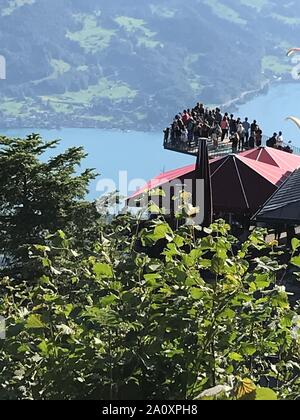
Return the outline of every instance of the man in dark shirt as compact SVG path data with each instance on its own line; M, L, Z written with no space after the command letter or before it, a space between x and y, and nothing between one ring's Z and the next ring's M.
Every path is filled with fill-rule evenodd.
M230 134L232 135L236 133L237 133L237 123L235 119L234 120L234 116L235 115L231 114L229 122Z
M210 128L207 124L203 124L201 131L201 137L206 138L210 137L209 136L209 132Z
M221 125L221 122L223 117L219 108L216 108L215 117L216 122L220 125Z
M270 147L274 148L275 144L276 146L277 138L277 133L274 133L272 137L266 142L267 146Z
M248 146L251 150L252 149L255 147L255 139L253 134L251 132L251 134L248 141Z
M239 137L238 133L237 133L230 135L230 140L232 143L232 153L237 153L238 145L239 141Z
M209 126L211 127L213 125L214 121L213 114L212 116L212 111L209 111L208 115L206 116L206 120Z
M170 127L167 127L164 131L164 143L167 143L169 141L170 131Z
M245 142L247 146L248 144L249 137L250 123L248 122L248 118L246 117L243 123L244 132Z
M256 131L258 127L257 122L255 119L251 125L251 135L254 136L255 136Z
M205 109L203 104L199 104L199 110L198 111L200 116L204 115L205 113Z

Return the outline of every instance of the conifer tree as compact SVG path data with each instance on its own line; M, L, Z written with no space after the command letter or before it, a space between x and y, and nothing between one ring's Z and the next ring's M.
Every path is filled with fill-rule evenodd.
M45 154L57 147L59 140L46 142L37 134L32 134L24 139L16 138L0 137L0 249L2 270L13 269L21 272L24 279L25 265L29 262L28 251L33 244L43 244L46 233L53 233L61 229L69 235L76 237L77 242L84 243L96 221L97 215L94 204L87 202L85 198L89 183L96 175L93 169L88 169L78 174L78 167L86 155L83 148L73 147L56 156L45 159Z

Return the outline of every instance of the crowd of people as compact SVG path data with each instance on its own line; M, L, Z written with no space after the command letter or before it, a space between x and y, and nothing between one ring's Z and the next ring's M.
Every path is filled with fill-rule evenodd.
M247 117L243 120L227 113L222 114L219 108L213 109L205 108L203 104L199 103L192 109L187 109L175 116L174 120L170 127L164 130L164 142L175 146L184 143L187 147L191 147L197 144L200 138L206 138L211 139L214 148L218 149L219 145L223 143L230 142L232 146L232 151L236 152L254 148L262 145L263 133L259 125L255 119L251 124ZM267 142L267 146L290 152L293 150L288 146L285 146L282 131L279 134L275 133Z

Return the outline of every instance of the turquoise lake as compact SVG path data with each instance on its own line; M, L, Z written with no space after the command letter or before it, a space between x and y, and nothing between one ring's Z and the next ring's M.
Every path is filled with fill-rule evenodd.
M250 120L256 119L261 126L264 134L271 135L275 132L282 131L284 136L285 141L291 141L296 146L300 147L300 130L291 122L285 120L289 116L296 116L300 119L300 83L295 83L291 84L281 84L275 85L270 89L266 95L259 95L247 103L239 107L238 115L242 118L248 116Z
M102 175L91 185L89 197L94 199L104 191L97 191L97 183L106 179L113 181L117 189L123 189L124 193L125 184L133 180L140 184L165 171L192 163L196 160L192 157L164 150L162 146L163 138L162 132L152 133L112 131L96 129L72 129L66 128L59 130L48 130L36 129L20 129L0 130L1 134L12 136L23 137L32 132L40 133L46 140L61 139L61 143L55 151L60 152L71 146L83 146L88 154L82 168L91 167ZM290 122L285 120L287 116L292 115L300 117L300 84L280 84L272 87L266 95L260 95L240 107L237 114L242 118L247 116L250 120L257 119L263 130L264 134L270 135L274 132L283 131L285 140L291 140L295 146L300 146L300 130ZM122 176L123 188L119 180L119 171L127 171L127 178ZM135 184L133 190L137 189Z
M139 185L143 185L148 180L162 172L192 163L196 160L192 157L163 150L163 133L124 132L118 131L109 131L94 129L64 129L59 130L28 129L4 130L0 130L1 134L22 137L31 132L40 133L46 140L61 139L59 147L51 151L51 154L61 152L69 147L76 146L83 146L89 156L83 161L82 169L89 168L95 168L100 175L91 185L89 197L94 198L98 197L103 191L97 192L97 183L106 179L113 180L117 189L120 190L123 183L123 195L125 195L124 185L127 182L123 175L121 183L119 180L119 173L126 171L128 182L140 179Z

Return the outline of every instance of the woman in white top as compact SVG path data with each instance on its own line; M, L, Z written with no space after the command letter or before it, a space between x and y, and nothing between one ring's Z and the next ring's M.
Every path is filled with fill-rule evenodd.
M277 137L276 141L276 145L278 148L282 148L283 146L284 141L283 136L281 131L280 131L278 136Z
M239 150L243 150L244 148L245 131L243 124L241 122L238 124L237 131L237 132L239 136Z

